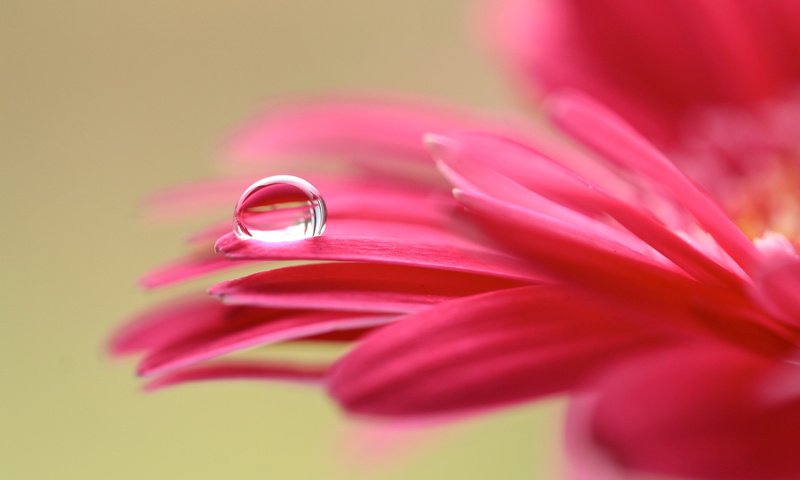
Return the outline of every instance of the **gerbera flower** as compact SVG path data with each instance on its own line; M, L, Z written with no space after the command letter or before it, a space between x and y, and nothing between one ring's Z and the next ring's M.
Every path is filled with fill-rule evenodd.
M317 263L273 268L212 286L212 298L190 297L148 312L120 331L111 342L114 353L144 353L139 369L155 388L196 380L241 378L290 380L320 384L348 413L399 420L464 416L563 392L575 395L568 422L568 447L577 476L619 476L644 472L695 478L783 479L800 477L792 446L800 439L800 416L794 355L798 340L800 260L791 240L772 232L752 242L714 202L659 152L613 114L578 94L563 94L551 100L547 110L563 131L595 153L570 147L541 132L443 108L374 100L339 100L273 109L232 139L232 156L269 174L287 171L277 159L294 154L341 157L348 168L304 175L323 192L330 218L325 236L295 242L267 243L236 238L227 219L192 236L193 254L146 276L143 283L154 288L208 273L266 261L303 260ZM312 364L224 358L245 348L298 341L352 342L352 347L333 363ZM153 200L159 211L203 209L218 202L231 206L251 180L230 179L176 189Z
M362 415L401 418L467 414L563 392L592 393L573 414L569 436L579 466L601 454L613 467L703 478L791 478L800 474L792 447L799 438L800 404L792 387L799 312L800 262L790 242L775 233L753 244L714 204L655 149L607 111L575 95L552 103L552 117L572 136L603 155L607 165L579 152L545 153L522 138L486 125L480 132L466 131L455 122L426 137L441 173L454 189L410 186L396 173L362 185L357 177L323 183L331 217L327 235L297 242L263 243L225 234L216 243L221 256L193 257L149 275L145 281L152 286L247 262L294 259L325 262L270 270L213 286L210 293L224 300L194 299L155 310L124 329L112 342L116 353L145 352L139 373L153 377L152 387L202 379L246 377L320 382L347 411ZM292 147L336 150L351 146L405 153L409 159L426 155L403 142L429 129L432 111L421 118L393 114L377 105L348 108L339 104L290 110L258 121L234 142L252 153L285 152L283 128L307 125L292 140ZM216 359L245 348L302 339L355 341L355 347L332 365L300 365L252 360L227 362ZM190 187L170 194L169 202L203 198L212 190L226 190L225 184ZM388 145L380 132L399 132ZM332 131L345 142L328 142ZM369 116L369 130L358 125Z
M800 206L796 193L800 185L799 151L800 121L800 4L792 0L670 0L646 3L633 0L566 1L506 0L489 3L492 20L489 37L527 96L537 100L542 93L566 87L581 89L615 110L667 152L685 172L705 186L751 235L757 236L769 229L778 229L791 236L800 235Z

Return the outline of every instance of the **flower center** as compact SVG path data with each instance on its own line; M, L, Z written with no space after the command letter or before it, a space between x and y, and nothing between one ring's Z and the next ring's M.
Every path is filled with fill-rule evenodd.
M797 158L785 161L780 168L772 168L761 175L751 178L741 178L738 195L732 195L726 206L742 230L752 237L761 236L768 230L780 233L796 243L800 241L800 166Z
M756 237L769 230L781 233L796 243L800 241L800 88L790 94L747 109L721 106L698 109L688 117L683 130L682 145L675 155L676 161L686 173L713 194L731 216L748 235Z

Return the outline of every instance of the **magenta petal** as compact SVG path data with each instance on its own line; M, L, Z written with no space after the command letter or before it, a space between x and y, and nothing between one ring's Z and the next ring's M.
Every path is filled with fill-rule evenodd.
M392 179L350 177L343 178L316 174L304 177L319 189L325 198L329 217L338 218L383 218L388 215L393 219L410 221L429 220L431 216L438 213L440 218L441 212L452 206L452 199L445 190L432 188L428 185L404 185ZM258 177L210 180L184 185L167 190L153 196L147 203L148 210L156 217L172 217L197 213L207 213L211 207L224 207L230 211L242 192ZM397 208L398 205L413 206L415 208Z
M701 191L687 178L662 154L614 114L580 94L561 94L550 101L550 113L556 123L567 132L612 161L623 167L652 180L653 186L661 189L674 201L684 206L715 239L719 244L745 271L750 272L760 256L752 243L708 195Z
M414 191L395 189L377 183L368 187L358 184L352 185L346 190L347 185L338 185L340 190L331 195L327 191L323 191L327 209L328 226L326 231L330 234L351 234L355 231L387 231L394 226L402 232L412 228L430 227L436 230L443 230L450 226L458 227L453 214L458 207L449 192L430 190ZM189 240L194 243L212 241L231 230L231 219L226 219L196 233Z
M707 344L673 349L641 358L614 371L598 386L602 393L593 413L591 434L595 444L621 465L630 469L689 478L762 480L800 478L800 465L797 461L796 447L800 441L800 400L773 407L763 402L758 392L762 378L774 364L770 360L720 345Z
M448 137L435 147L435 151L448 167L442 170L458 188L475 188L488 195L552 218L566 232L584 231L586 237L593 237L615 243L610 249L617 250L623 247L652 256L651 247L693 276L703 281L720 282L736 287L739 283L738 277L695 248L636 204L612 195L567 168L541 156L522 145L503 138L487 134L459 134ZM604 219L610 216L629 231L625 231L596 219Z
M322 154L345 155L358 157L390 159L398 158L428 163L430 159L421 141L424 133L460 129L491 129L497 126L496 122L487 121L456 110L423 102L382 100L374 99L336 99L290 105L273 109L256 119L234 136L229 145L230 152L238 159L256 159L274 155L297 154Z
M245 329L276 321L289 314L299 314L286 311L243 306L230 306L210 297L193 295L154 308L139 315L115 333L109 343L109 349L112 354L119 355L160 350L188 341L213 340L215 336L228 334L233 331ZM300 336L303 340L334 341L353 341L375 326L366 325L344 330L329 329ZM340 313L320 312L315 314L309 313L314 319L338 318L346 315Z
M225 317L219 319L212 328L199 329L193 334L174 339L171 343L160 345L148 353L139 365L139 373L145 376L156 375L240 350L342 330L360 329L386 324L396 317L384 315L379 316L350 313L318 311L276 311L245 307L229 307Z
M408 313L445 300L520 285L520 283L498 278L451 271L396 265L348 263L327 263L306 265L276 269L221 283L211 288L210 293L222 298L225 303L277 308L297 308L354 311Z
M174 340L217 325L220 321L231 308L226 306L214 299L204 296L193 295L158 306L137 316L116 332L109 342L109 350L116 355L123 355L143 351L173 342Z
M326 235L301 241L265 244L259 242L238 240L232 233L218 239L216 248L227 256L235 259L268 260L320 260L366 262L434 268L487 275L529 281L540 281L541 276L526 265L515 258L495 253L448 245L439 240L428 244L409 238L334 237Z
M409 316L368 336L333 367L329 383L330 392L347 410L365 415L414 416L444 414L489 408L566 390L580 384L587 374L601 367L610 359L630 352L634 346L646 344L645 337L633 326L622 319L628 313L625 308L611 308L583 296L568 287L556 286L540 286L504 290L443 303Z
M228 269L245 266L254 262L243 260L233 260L210 252L190 255L167 264L149 272L140 278L140 284L146 288L158 288Z
M800 258L795 254L778 250L772 250L765 253L766 258L759 266L755 276L755 297L768 311L794 325L800 323Z
M632 251L594 232L577 229L568 224L507 203L501 202L480 194L457 191L456 196L489 231L495 232L493 237L508 249L534 262L574 281L590 282L605 288L620 288L624 290L646 292L662 295L665 289L674 289L674 293L685 291L691 283L689 277L677 271L670 265Z
M148 392L187 383L216 380L246 380L285 381L301 383L320 383L327 372L328 366L316 366L260 361L226 361L202 364L175 371L149 381L144 387Z

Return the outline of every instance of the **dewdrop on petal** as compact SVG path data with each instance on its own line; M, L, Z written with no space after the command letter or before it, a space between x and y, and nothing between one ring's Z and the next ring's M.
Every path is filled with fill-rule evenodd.
M254 183L243 192L235 207L233 233L241 240L254 240L266 242L279 242L294 241L319 236L324 232L327 214L324 200L317 189L307 181L299 177L288 175L277 175L264 178Z

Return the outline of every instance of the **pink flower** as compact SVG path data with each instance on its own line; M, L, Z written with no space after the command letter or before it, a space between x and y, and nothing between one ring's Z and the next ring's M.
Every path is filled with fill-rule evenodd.
M227 219L190 237L192 254L145 276L143 285L160 287L214 272L271 261L308 260L316 263L272 268L210 287L212 297L190 296L140 315L111 340L115 354L143 353L139 369L152 389L198 380L243 378L305 382L321 386L350 414L399 420L460 417L557 394L571 394L572 404L567 424L567 444L576 478L615 478L642 473L713 479L787 479L800 477L793 446L800 440L800 394L796 353L800 322L800 258L792 239L769 231L754 241L700 188L617 116L579 94L563 93L550 98L546 110L564 133L593 152L589 153L545 132L427 103L342 98L273 109L238 133L231 141L231 157L263 174L309 171L307 177L323 194L330 214L325 236L294 242L266 243L236 238ZM155 197L151 206L157 213L184 215L216 205L231 206L253 178L235 178L182 187ZM651 123L661 145L677 152L679 114L671 117L643 100L631 100L606 78L595 77L602 90L575 83L607 99L644 130ZM352 343L352 348L333 363L310 364L226 356L255 347L297 341ZM347 168L322 169L301 162L281 163L280 157L338 158ZM593 78L576 59L574 78ZM757 217L768 227L771 215Z
M800 259L791 243L776 233L752 243L713 202L662 155L615 116L580 96L566 95L552 101L549 113L563 130L601 155L602 159L550 144L532 144L537 138L489 122L396 104L331 102L274 112L256 121L233 141L234 151L261 158L263 168L271 168L272 154L306 152L345 154L370 177L314 178L329 203L330 221L326 235L298 242L268 243L240 240L228 232L215 243L222 258L207 250L148 275L144 284L161 285L249 262L296 259L324 262L273 269L216 285L209 291L224 301L194 297L147 313L120 332L111 343L115 353L144 352L139 373L152 378L150 388L197 380L243 378L319 382L344 409L356 414L400 419L470 414L559 393L578 394L568 425L569 448L577 469L593 475L643 471L700 478L796 478L800 472L793 448L800 439L800 400L794 359L800 315ZM330 366L219 359L245 348L298 340L355 341L355 347ZM221 182L181 188L156 200L162 205L197 204L225 192L229 201L243 187ZM423 185L395 168L410 163L429 170ZM426 140L445 183L435 179L428 153L414 140L433 130ZM198 245L207 245L214 232L230 229L227 221L193 238Z
M795 0L670 0L654 2L631 0L507 0L489 3L491 16L490 39L528 96L538 100L541 93L571 87L586 92L612 108L669 153L685 172L708 188L750 234L757 236L772 228L797 237L800 209L796 194L800 184L797 140L800 136L800 6Z

